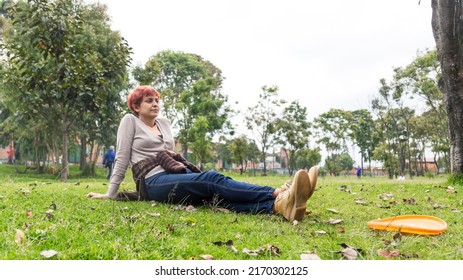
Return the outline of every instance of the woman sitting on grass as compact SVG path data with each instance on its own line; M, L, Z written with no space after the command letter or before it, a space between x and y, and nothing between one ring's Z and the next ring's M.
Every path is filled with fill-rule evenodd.
M150 86L139 86L129 94L127 103L133 114L128 114L123 117L120 123L117 134L117 146L115 163L108 190L105 194L89 192L88 197L102 199L131 200L130 193L118 191L127 169L131 164L138 193L138 198L144 200L152 200L176 204L190 204L197 205L214 202L219 206L236 212L253 213L276 213L281 215L289 221L302 220L306 210L307 201L313 193L316 185L318 171L315 166L309 170L299 170L295 175L292 184L289 188L285 186L276 189L268 186L260 186L236 181L215 171L200 172L195 166L188 162L180 155L174 153L174 139L172 134L170 121L166 118L158 117L159 111L160 94Z

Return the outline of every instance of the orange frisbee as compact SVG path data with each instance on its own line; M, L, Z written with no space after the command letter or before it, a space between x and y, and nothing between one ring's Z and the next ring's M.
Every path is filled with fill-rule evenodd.
M423 215L404 215L402 216L398 216L380 219L372 220L367 223L370 228L378 230L399 231L403 233L407 233L427 235L436 235L441 233L447 230L447 226L446 222L438 218L433 216Z

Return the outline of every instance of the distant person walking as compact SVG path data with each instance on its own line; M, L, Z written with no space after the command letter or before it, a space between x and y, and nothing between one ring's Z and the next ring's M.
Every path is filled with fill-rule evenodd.
M356 174L357 178L359 178L360 179L362 171L362 169L359 165L356 169Z
M9 144L7 152L8 160L8 164L13 164L14 162L14 157L15 153L14 148L12 144Z
M115 157L114 146L110 146L109 150L104 156L103 160L103 164L106 168L110 169L108 171L107 179L109 180L112 174L112 173L114 162Z

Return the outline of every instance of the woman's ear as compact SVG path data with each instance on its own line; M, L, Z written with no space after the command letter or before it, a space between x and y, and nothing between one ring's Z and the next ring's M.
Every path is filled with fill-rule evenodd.
M140 106L136 104L134 104L133 107L134 111L138 113L140 110Z

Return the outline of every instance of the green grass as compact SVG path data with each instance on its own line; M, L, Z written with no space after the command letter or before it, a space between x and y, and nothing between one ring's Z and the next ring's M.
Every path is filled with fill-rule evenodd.
M295 225L276 215L253 215L217 212L211 205L199 206L192 213L178 206L149 202L120 202L90 199L85 196L89 191L106 192L108 182L105 178L106 170L100 168L95 178L79 178L77 169L72 168L69 182L61 183L54 175L16 174L12 166L0 165L0 260L24 260L43 259L40 253L45 250L54 250L59 253L53 259L70 260L134 260L173 260L202 259L202 255L210 255L217 260L299 260L301 254L312 252L324 260L342 260L343 243L355 248L360 252L357 259L366 260L385 259L378 255L378 250L397 250L401 254L394 260L463 260L463 245L461 241L463 234L463 214L457 211L463 210L462 187L454 186L456 192L449 192L445 177L400 181L383 178L328 177L319 179L315 193L308 203L308 209L312 211L303 221ZM374 231L367 227L367 222L373 219L406 214L423 214L436 216L448 222L448 230L443 234L432 236L404 235L399 239L393 237L396 232ZM227 173L234 179L276 187L289 178L284 176L253 177ZM133 189L134 185L128 172L122 189ZM251 250L260 250L256 257L242 252L245 248ZM15 241L16 230L24 232L25 236ZM326 223L330 218L344 220L338 224ZM237 253L224 243L231 241ZM45 213L50 209L54 210L50 215ZM355 200L361 200L365 204L358 204ZM267 249L273 244L275 250Z

